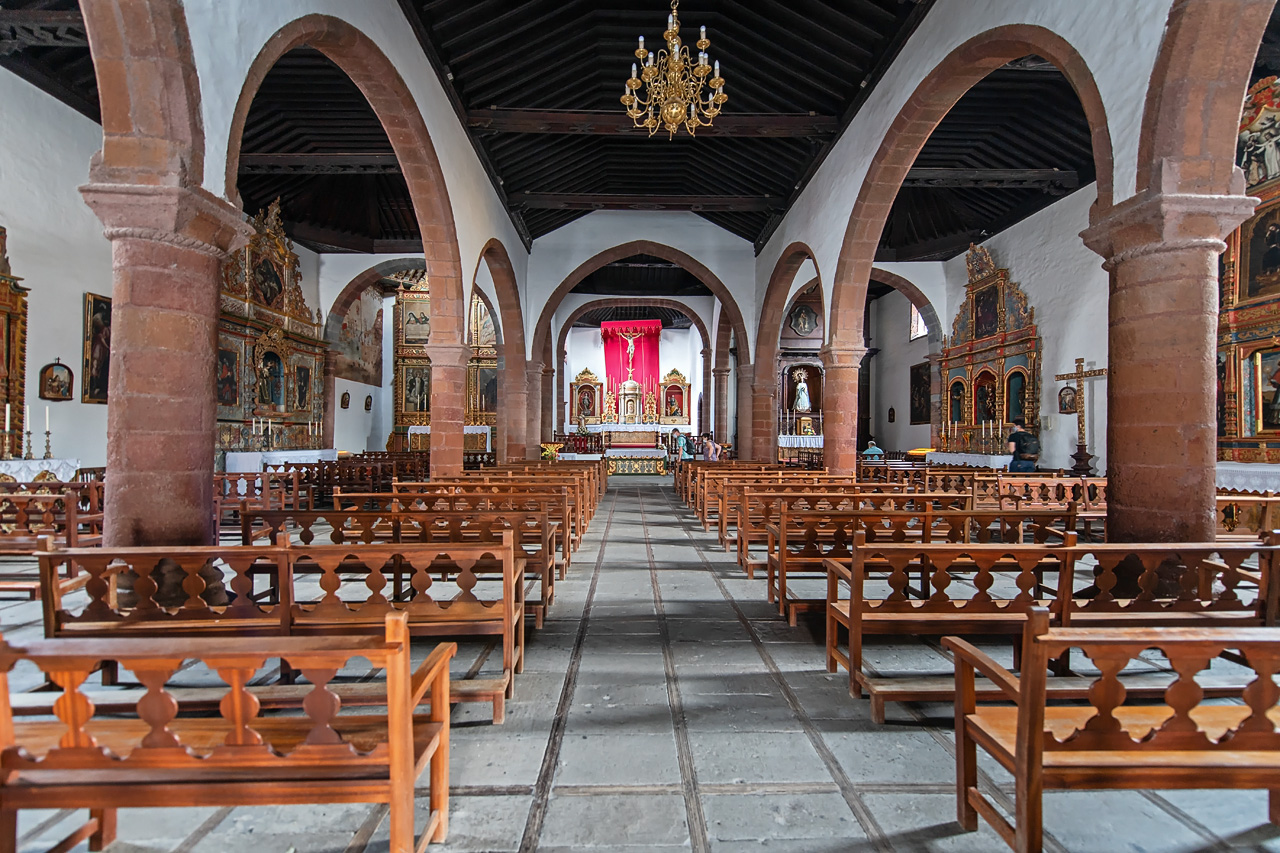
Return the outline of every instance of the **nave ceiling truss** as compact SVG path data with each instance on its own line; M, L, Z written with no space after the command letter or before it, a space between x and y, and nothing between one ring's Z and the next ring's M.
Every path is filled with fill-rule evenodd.
M761 247L933 3L929 0L682 0L686 40L704 23L731 87L727 110L696 138L652 139L632 126L617 99L639 35L656 42L666 17L666 3L638 0L603 5L583 0L398 0L518 229L528 242L594 210L690 210ZM1034 56L995 72L969 92L935 130L901 191L881 238L880 261L953 258L972 242L998 232L1095 179L1087 121L1066 77ZM354 83L317 51L304 47L287 53L266 76L246 123L239 186L246 210L255 211L280 195L290 235L319 251L414 252L422 243L406 185L382 127ZM99 117L96 83L77 0L6 0L0 10L0 63L96 121Z

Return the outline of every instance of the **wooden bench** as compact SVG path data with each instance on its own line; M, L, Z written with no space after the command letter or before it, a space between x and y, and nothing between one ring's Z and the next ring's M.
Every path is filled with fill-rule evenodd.
M950 680L914 675L910 691L894 676L869 674L862 669L864 639L869 635L941 636L946 634L1020 636L1029 607L1048 606L1056 625L1082 627L1261 626L1276 597L1276 545L1222 546L1211 543L1153 544L1079 544L1076 531L1070 531L1061 544L872 544L857 540L851 561L827 560L826 644L828 672L843 666L850 672L850 695L871 694L873 718L882 722L884 701L951 701ZM1121 576L1135 570L1140 571L1134 594L1115 595ZM1246 568L1254 566L1263 579L1255 594L1245 598ZM928 577L928 596L921 596L910 585L911 576L923 573ZM1077 590L1077 583L1087 571L1095 575L1092 587ZM1174 592L1159 591L1161 575L1174 579ZM838 646L842 628L848 635L848 655ZM1056 584L1046 584L1045 575L1056 575ZM849 598L841 596L841 584L849 589ZM1058 668L1065 672L1070 662L1062 660Z
M1016 676L969 643L950 636L943 641L956 657L954 676L958 822L964 830L975 831L979 815L1018 853L1038 853L1042 850L1044 789L1261 789L1269 791L1269 821L1280 825L1280 720L1274 676L1280 668L1280 638L1272 630L1235 628L1123 629L1050 628L1050 612L1038 608L1031 610L1022 642L1023 674ZM1050 705L1048 663L1074 648L1093 660L1101 672L1080 705ZM1122 685L1120 671L1150 648L1162 653L1178 676L1155 704L1139 703ZM1237 652L1253 674L1234 695L1242 704L1205 704L1195 682L1211 661L1227 650ZM1011 824L978 789L978 747L1014 776L1016 806ZM975 672L983 674L999 691L1001 704L991 705L976 695Z
M339 635L378 633L387 613L406 612L411 635L437 637L496 636L502 647L502 671L500 677L455 682L453 701L493 703L495 724L504 720L505 699L513 695L514 675L522 671L524 646L523 587L512 534L508 531L501 545L471 543L274 546L169 547L53 550L39 553L46 638L186 637ZM65 598L53 580L68 561L74 561L87 576L84 600ZM217 578L228 577L229 604L212 605L202 596L210 570ZM122 606L114 590L120 574L135 574L136 605ZM188 597L178 605L164 605L154 597L162 584L183 589ZM392 601L382 590L398 576L406 581L404 600ZM265 589L258 589L255 581L265 578Z
M21 645L0 644L0 850L17 850L17 812L23 809L88 808L89 819L49 852L69 850L88 838L91 850L101 850L115 840L118 808L369 802L389 805L390 851L414 853L431 841L444 842L448 829L449 662L457 650L452 643L439 645L416 671L411 671L409 632L405 613L387 614L378 637L255 638L234 637L154 640L131 638L38 641ZM262 715L248 681L272 658L284 659L311 683L291 715ZM148 690L132 709L120 709L110 718L101 717L80 687L104 659L132 672ZM35 665L61 690L50 720L14 719L7 676L20 661ZM385 714L348 713L330 687L338 672L358 658L385 672L385 685L367 685L380 691ZM186 661L200 662L225 685L213 717L205 704L194 717L165 685ZM416 780L429 768L428 817L420 845L414 842Z
M101 545L103 517L101 506L102 483L80 484L45 483L35 484L4 484L7 488L0 491L0 557L8 568L0 575L0 591L20 594L29 599L38 599L42 592L34 555L43 538L51 538L62 547L81 548ZM60 583L65 592L71 592L84 582L74 564L66 564ZM32 491L10 489L16 486L29 486ZM82 506L87 504L91 511L82 512Z
M816 495L823 506L833 508L854 494L899 494L911 490L910 486L861 483L834 478L826 480L818 480L812 484L790 482L766 483L731 481L725 485L718 522L718 539L725 550L749 550L750 541L765 541L763 525L769 520L766 507L774 495ZM743 529L747 529L747 541L740 541L739 536Z
M566 527L570 548L576 552L587 529L591 511L584 497L584 482L579 478L516 478L506 477L492 479L476 475L458 478L438 478L428 483L394 483L391 492L421 494L463 493L480 495L486 493L507 497L546 493L558 488L564 488L569 522Z
M1248 495L1228 496L1219 495L1216 499L1216 528L1215 537L1217 541L1244 542L1256 541L1266 532L1280 529L1280 497Z

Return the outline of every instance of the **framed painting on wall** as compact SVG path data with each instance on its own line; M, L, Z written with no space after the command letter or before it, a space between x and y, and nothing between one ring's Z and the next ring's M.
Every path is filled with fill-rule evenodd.
M343 392L340 399L340 409L349 409L351 400L350 392Z
M401 397L400 411L406 413L426 413L430 411L430 395L431 373L430 365L424 364L401 364L400 387Z
M1256 352L1254 356L1256 427L1258 433L1280 433L1280 349L1270 349Z
M929 424L931 417L930 382L930 366L929 362L913 365L910 369L909 392L909 421L911 425Z
M84 293L84 306L82 389L82 402L107 404L111 338L111 298L91 293Z
M979 340L997 335L999 328L999 308L1000 290L999 286L989 286L973 293L973 310L974 314L973 325L973 339Z
M239 353L234 350L221 348L217 351L216 374L216 395L218 406L237 406L240 400L239 387Z
M73 373L69 367L60 363L58 358L55 362L42 367L39 373L39 398L54 401L62 401L71 400L73 396Z

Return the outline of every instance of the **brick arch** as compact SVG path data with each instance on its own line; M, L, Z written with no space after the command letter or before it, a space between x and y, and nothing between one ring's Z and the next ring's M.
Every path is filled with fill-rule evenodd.
M834 350L855 349L862 347L865 298L876 251L888 214L907 173L935 127L966 92L993 71L1014 60L1033 53L1053 63L1068 79L1080 100L1090 126L1097 185L1097 207L1107 209L1113 202L1113 156L1109 128L1103 102L1092 73L1079 53L1064 38L1042 27L1021 24L998 27L976 36L954 50L925 77L897 115L873 159L851 213L834 276L828 341Z
M753 389L751 437L754 459L769 459L775 456L777 420L776 383L775 375L779 349L779 341L789 302L789 296L796 274L806 260L814 262L815 272L818 268L815 253L804 242L795 242L783 250L770 277L761 309L756 342L757 352L755 381L757 386ZM821 291L821 274L819 270L817 278Z
M199 83L181 0L101 0L83 5L82 11L98 82L104 145L91 166L91 180L108 184L133 184L199 187L204 171L204 140Z
M581 305L570 314L562 325L558 336L555 352L556 364L564 364L567 355L565 349L568 331L579 318L592 310L607 307L662 307L678 311L688 317L697 328L701 336L704 351L709 350L711 345L711 339L706 325L694 310L685 304L671 299L657 298L605 297ZM562 417L564 413L564 382L560 381L556 383L557 393L557 417ZM709 372L709 365L704 363L703 397L706 397L708 391L706 377ZM703 412L704 424L707 416Z
M1179 193L1242 195L1244 178L1236 179L1236 147L1241 105L1247 91L1258 48L1277 0L1177 0L1172 5L1146 99L1138 152L1137 193L1151 189Z
M316 48L339 67L360 90L385 129L409 189L424 244L425 263L431 282L432 343L463 344L466 310L461 263L448 189L427 128L412 94L394 65L368 36L346 22L332 16L313 14L291 21L268 39L250 66L232 117L225 179L227 198L238 200L237 183L243 131L249 110L264 78L280 57L297 46Z
M482 263L487 264L493 281L498 303L496 315L493 306L481 293L500 330L502 367L499 391L501 401L496 450L500 459L516 460L525 458L528 450L528 393L526 373L527 365L523 317L518 284L509 254L499 239L493 237L484 246L477 261L476 274Z
M550 339L552 318L565 297L588 275L608 264L638 254L648 254L677 264L696 277L721 301L722 311L727 311L738 341L740 360L750 361L746 326L736 301L729 290L711 270L688 254L667 245L649 241L642 240L626 243L603 251L584 262L566 277L549 298L535 326L531 352L540 352Z
M903 294L908 300L921 314L928 328L928 340L931 353L940 350L944 336L944 329L937 313L928 298L917 286L903 276L878 268L872 268L870 279L889 286Z

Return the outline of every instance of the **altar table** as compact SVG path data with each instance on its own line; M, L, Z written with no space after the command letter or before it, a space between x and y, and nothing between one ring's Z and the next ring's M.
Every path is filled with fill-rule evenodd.
M34 482L42 473L47 477L50 473L58 482L70 482L75 480L80 464L80 459L15 459L11 460L0 460L0 475L11 477L12 481L21 483Z
M1246 492L1280 492L1280 464L1252 463L1244 463L1217 461L1216 484L1219 489L1227 489Z
M778 447L793 448L824 448L823 436L819 435L778 435Z
M282 451L242 452L227 452L226 457L226 473L255 473L265 470L265 467L295 463L313 463L323 461L334 461L338 458L336 448Z
M468 425L463 427L464 434L483 434L485 437L485 452L493 452L492 440L493 442L491 427L484 425ZM431 427L428 425L424 426L410 426L407 433L411 435L418 434L425 434L429 435L431 432Z
M1012 458L1010 454L994 455L971 453L943 452L931 452L926 455L926 464L963 466L1006 470Z

